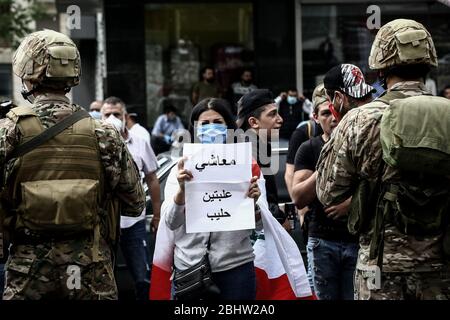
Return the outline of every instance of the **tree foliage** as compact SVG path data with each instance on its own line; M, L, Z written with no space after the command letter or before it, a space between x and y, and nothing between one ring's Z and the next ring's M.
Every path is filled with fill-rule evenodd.
M10 46L17 47L21 39L29 33L33 31L30 27L30 23L37 20L45 18L46 16L45 8L43 4L36 0L24 0L20 1L14 0L0 0L0 46L6 47Z

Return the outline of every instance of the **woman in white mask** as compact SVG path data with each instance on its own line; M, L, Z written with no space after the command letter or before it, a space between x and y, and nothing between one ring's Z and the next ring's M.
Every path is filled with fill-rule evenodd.
M256 280L254 262L254 255L250 237L252 230L245 230L207 233L186 233L185 220L185 182L193 178L192 173L184 167L183 159L173 169L168 179L165 190L165 202L162 206L161 223L166 223L167 227L174 232L175 241L174 260L174 267L181 272L191 268L199 263L207 251L211 272L211 278L218 290L200 290L185 299L254 300L256 295ZM190 121L190 131L193 142L208 143L227 143L227 130L235 130L236 126L227 101L216 98L208 98L199 102L192 110ZM253 167L251 180L247 195L256 201L261 193L256 181L259 170L255 162Z

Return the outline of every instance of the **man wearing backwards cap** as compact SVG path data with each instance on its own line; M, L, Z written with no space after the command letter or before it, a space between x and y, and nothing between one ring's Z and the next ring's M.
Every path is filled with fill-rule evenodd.
M292 187L292 198L298 209L303 210L307 205L310 209L305 218L304 225L308 235L307 247L308 261L308 277L316 295L321 300L353 300L353 276L356 264L358 248L357 237L351 235L347 229L347 214L351 200L347 199L341 203L326 208L318 201L316 193L316 179L317 175L316 166L322 147L330 138L331 133L338 124L328 108L328 103L323 85L318 85L313 93L314 109L314 119L319 122L323 130L323 134L312 138L300 145L295 157L295 170Z
M272 134L277 135L282 124L283 120L278 113L278 109L271 91L267 89L257 89L244 95L238 102L238 114L237 127L245 131L249 130L257 135L257 143L253 144L253 155L261 168L266 182L267 198L270 211L280 223L287 223L285 214L278 208L278 198L274 175L270 168L271 148L270 141L273 137ZM288 229L288 224L284 226Z
M449 146L446 134L450 125L443 109L450 109L450 105L443 99L432 97L426 89L425 80L430 68L437 67L438 61L432 37L423 25L413 20L396 19L381 27L374 40L369 58L369 67L378 73L386 92L374 101L356 109L350 110L335 129L329 141L322 149L317 167L317 195L322 204L328 206L339 202L353 194L348 226L350 232L359 235L359 249L355 275L355 298L389 300L395 299L410 300L450 299L450 228L448 217L450 190L449 186L448 169L439 165L440 158L428 157L429 154L448 155ZM410 155L394 163L391 159L398 154L404 155L405 145ZM431 165L425 165L421 160L426 157ZM396 143L395 148L390 143L386 138Z
M372 99L372 93L376 92L376 90L365 82L364 75L358 67L352 64L340 64L330 69L326 74L324 80L324 84L327 95L331 102L329 107L335 118L339 122L342 118L349 110L360 106L370 102Z

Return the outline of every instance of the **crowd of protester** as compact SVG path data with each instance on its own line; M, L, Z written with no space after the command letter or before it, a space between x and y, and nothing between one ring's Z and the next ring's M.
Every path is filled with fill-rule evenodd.
M348 62L335 66L326 72L322 82L318 83L310 100L293 86L275 96L269 89L255 87L251 70L243 70L239 79L231 87L233 96L227 101L222 90L215 81L213 68L208 66L201 70L201 80L193 86L192 95L193 108L188 122L192 143L195 136L201 144L227 142L227 130L251 130L258 138L252 146L254 161L247 196L254 199L257 230L262 230L260 210L256 202L262 193L257 183L258 176L265 179L264 193L270 213L288 232L290 228L286 213L280 208L275 174L271 169L271 144L276 138L289 139L289 147L284 178L291 201L295 204L298 219L307 242L307 273L310 287L314 297L320 300L354 300L355 287L360 286L356 298L370 298L362 284L363 275L356 270L361 241L348 227L350 211L354 202L360 200L361 194L349 192L351 183L357 178L357 169L365 170L368 164L358 158L362 154L355 154L347 134L360 135L359 131L350 125L348 121L358 121L358 116L366 115L371 122L374 111L363 106L379 102L377 91L368 83L359 67ZM165 199L161 204L161 191L156 172L158 168L157 155L170 149L177 132L185 129L175 107L168 105L157 119L150 133L141 123L137 113L127 113L126 103L117 97L109 97L102 101L93 101L88 110L91 117L112 125L120 135L131 155L141 181L147 185L152 207L151 231L156 234L162 223L174 233L174 270L185 270L202 262L206 251L218 300L252 300L256 298L256 277L251 237L253 230L204 233L187 233L185 214L185 182L192 180L192 173L184 167L184 158L173 167L164 189ZM138 217L122 216L120 222L120 247L133 280L136 299L149 299L151 258L148 254L148 241L145 222L145 208ZM425 78L418 67L406 70L392 68L384 77L388 91L395 91L396 86L404 86L408 92L423 90ZM383 287L379 298L404 298L404 296L387 295L388 288ZM442 92L442 96L450 100L450 89L447 85ZM380 149L371 149L373 160L381 156ZM329 158L333 156L343 167L335 167ZM396 270L381 278L387 283ZM390 247L393 243L386 242L386 251L395 254ZM0 265L0 281L4 280L3 265ZM367 135L369 140L378 134L371 131ZM374 174L388 176L396 173L388 172ZM339 197L330 198L333 192L339 193ZM440 292L444 299L448 293ZM407 242L411 238L400 238ZM442 278L443 283L449 280Z

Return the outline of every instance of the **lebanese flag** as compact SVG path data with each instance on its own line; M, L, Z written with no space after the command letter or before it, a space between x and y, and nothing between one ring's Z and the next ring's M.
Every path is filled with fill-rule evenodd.
M261 209L261 216L263 224L263 232L258 238L254 245L256 280L256 300L293 300L297 299L314 300L318 299L313 294L309 285L303 259L296 243L290 235L272 215L268 208L267 201L265 196L261 196L258 200L258 204ZM265 180L259 180L258 183L263 195L265 195Z
M260 208L264 231L264 239L258 239L254 245L256 280L256 300L273 300L316 299L312 293L307 279L306 272L302 257L296 243L288 233L272 215L268 208L265 189L265 180L261 179L257 181L262 192L257 202ZM151 277L151 283L149 296L150 300L171 300L171 280L174 246L174 232L169 229L164 221L164 208L167 204L165 200L161 209L162 215L157 232ZM253 176L260 176L260 169L254 162L252 169ZM169 199L170 195L165 194L165 199Z

